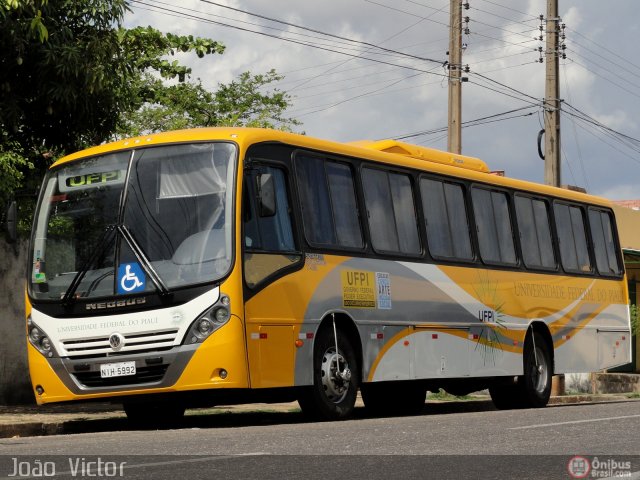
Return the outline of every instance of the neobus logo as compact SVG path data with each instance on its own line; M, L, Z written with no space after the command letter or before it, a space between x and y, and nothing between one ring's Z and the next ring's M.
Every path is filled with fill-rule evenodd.
M88 310L93 310L110 309L145 304L146 302L146 297L140 297L142 298L137 298L122 300L117 300L105 302L91 303L87 303L85 307L87 311Z

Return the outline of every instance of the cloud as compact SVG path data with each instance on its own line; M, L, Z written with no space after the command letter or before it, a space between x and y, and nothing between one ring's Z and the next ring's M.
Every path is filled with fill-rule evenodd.
M368 0L311 2L283 0L218 0L226 5L306 27L315 31L301 29L194 0L154 2L156 12L145 11L133 3L133 13L127 17L127 25L150 24L165 31L211 37L227 45L226 54L193 61L194 74L212 89L219 82L228 82L243 71L264 72L273 68L287 76L277 87L296 97L290 112L299 117L307 134L342 141L364 138L382 138L444 127L447 122L447 82L442 64L373 49L361 42L379 45L395 51L445 62L448 45L449 0ZM634 66L636 35L628 19L635 18L637 7L635 0L618 0L613 8L605 8L596 0L562 0L560 13L566 26L567 59L561 68L561 98L605 124L639 138L640 130L635 118L640 105L640 65ZM540 14L547 8L545 0L515 2L472 0L464 15L469 17L469 34L462 40L468 45L462 61L470 66L469 82L463 84L463 122L540 102L544 94L545 65L536 62L545 45L537 40ZM640 154L575 118L563 114L563 183L587 184L590 191L614 195L616 191L640 181ZM508 175L536 181L543 181L543 163L537 156L536 138L541 126L535 107L529 116L463 129L463 153L483 158L493 169L505 169ZM440 148L447 146L441 134L417 136L410 141ZM164 9L168 8L229 25L235 28L172 16ZM289 39L285 41L238 28ZM318 32L326 32L343 38L331 37ZM292 42L311 43L315 48Z

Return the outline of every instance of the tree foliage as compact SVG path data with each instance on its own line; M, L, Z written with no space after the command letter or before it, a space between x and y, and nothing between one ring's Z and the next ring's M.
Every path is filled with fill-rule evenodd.
M224 53L224 45L211 39L160 32L152 27L122 28L121 24L128 9L126 0L0 0L0 173L12 178L0 184L0 193L23 186L35 188L53 158L119 136L176 128L225 124L288 127L297 123L282 117L290 98L282 92L265 92L261 89L279 78L275 72L259 75L243 74L236 80L211 92L199 82L189 82L191 71L181 60L185 52L201 58Z
M284 117L284 112L290 103L290 95L277 90L265 91L264 87L283 78L272 70L264 74L253 75L249 72L244 72L235 80L227 84L219 84L216 91L207 90L200 81L179 83L174 85L166 85L160 80L149 75L145 76L146 86L141 88L147 92L139 97L146 99L135 112L125 114L121 120L118 136L124 137L146 134L163 130L213 126L242 126L268 128L278 128L289 130L300 123L294 119Z

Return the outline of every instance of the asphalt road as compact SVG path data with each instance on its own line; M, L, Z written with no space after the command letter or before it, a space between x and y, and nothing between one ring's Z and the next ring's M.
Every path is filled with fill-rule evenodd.
M503 411L466 411L428 406L422 416L387 418L368 418L360 411L354 420L326 423L307 423L298 413L276 413L194 416L178 429L143 431L108 429L99 432L59 436L1 439L0 444L0 478L37 478L37 459L51 471L55 468L55 478L81 478L83 464L86 478L91 474L131 479L258 478L376 478L571 478L566 467L574 455L581 455L588 460L593 472L606 470L614 476L622 472L629 478L640 479L640 401L619 403L553 406L537 410ZM10 476L19 466L21 470L14 476Z

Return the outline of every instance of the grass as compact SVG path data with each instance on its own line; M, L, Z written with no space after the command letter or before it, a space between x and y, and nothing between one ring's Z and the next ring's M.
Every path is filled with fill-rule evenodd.
M464 400L471 400L473 397L470 395L455 396L448 393L441 389L437 392L430 392L428 396L428 400L439 400L443 401Z
M626 394L627 398L633 399L640 398L640 392L634 392Z

